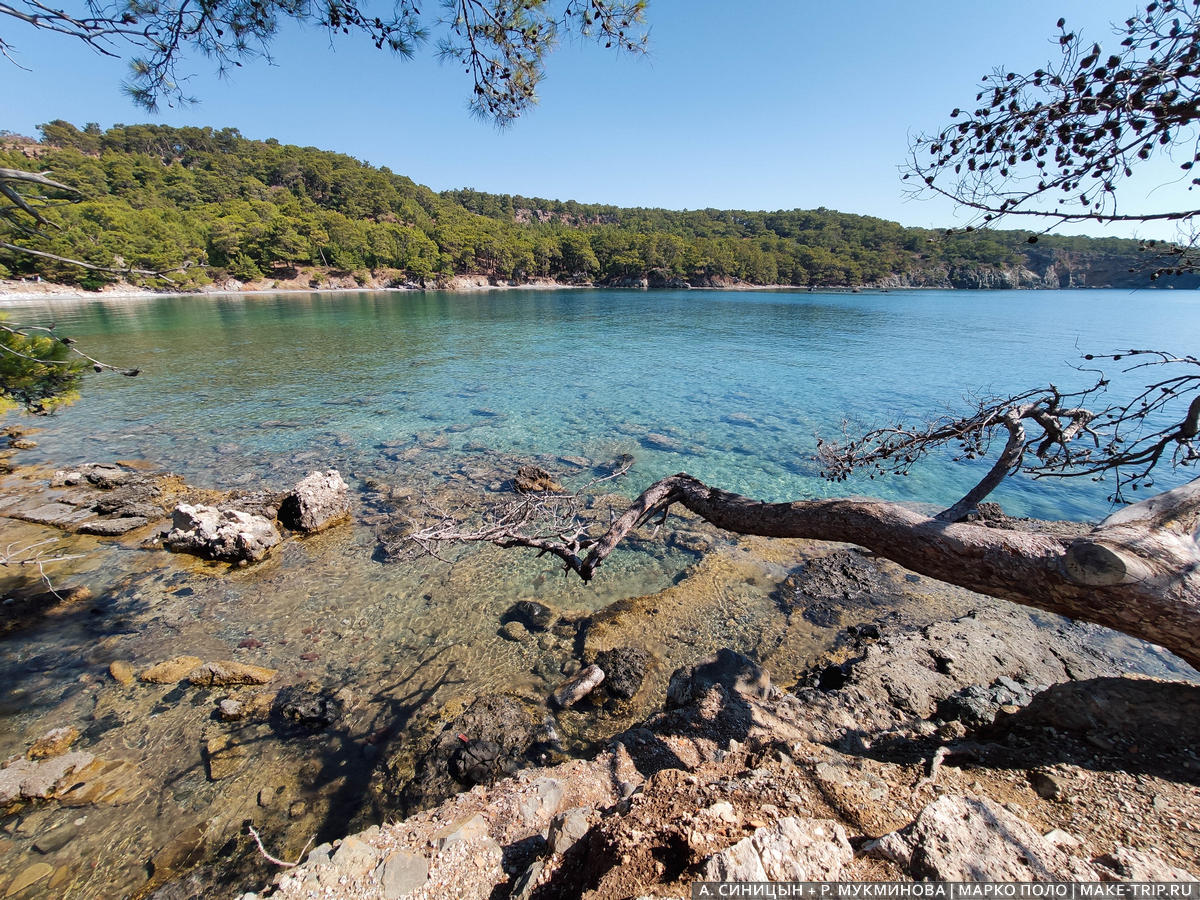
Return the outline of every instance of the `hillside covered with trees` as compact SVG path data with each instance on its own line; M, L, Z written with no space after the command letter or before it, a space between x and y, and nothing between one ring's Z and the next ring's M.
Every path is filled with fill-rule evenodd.
M306 270L352 276L361 283L439 283L460 274L520 283L533 279L617 285L725 285L738 282L806 286L947 286L960 287L1145 285L1152 262L1134 240L1044 236L1032 245L1026 231L945 232L903 227L893 222L827 210L753 211L632 209L461 190L436 193L408 178L338 153L243 138L236 129L180 128L152 125L79 128L60 119L41 126L41 141L8 134L0 139L0 167L44 171L81 193L48 213L59 227L13 237L12 243L103 267L171 271L172 282L185 288L229 281L256 282L289 277ZM0 277L31 277L98 288L118 276L0 249Z

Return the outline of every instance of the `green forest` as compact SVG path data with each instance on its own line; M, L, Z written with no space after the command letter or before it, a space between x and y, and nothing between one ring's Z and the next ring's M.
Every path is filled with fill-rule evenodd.
M931 283L930 272L980 273L1025 266L1035 269L1064 254L1086 266L1089 257L1106 259L1108 269L1124 271L1147 262L1136 241L1047 235L1032 244L1026 231L945 232L905 227L885 220L822 209L777 211L631 209L462 190L437 193L409 178L338 153L244 138L236 129L178 128L155 125L77 126L58 120L40 126L40 140L8 134L0 137L0 166L48 172L81 194L50 211L57 226L12 239L31 248L105 267L168 271L174 285L194 289L233 278L246 283L291 276L309 268L352 276L361 284L436 284L459 274L516 282L550 278L566 283L719 285L736 282L822 287L875 285L912 276L915 283ZM32 277L96 288L120 277L0 249L0 278Z

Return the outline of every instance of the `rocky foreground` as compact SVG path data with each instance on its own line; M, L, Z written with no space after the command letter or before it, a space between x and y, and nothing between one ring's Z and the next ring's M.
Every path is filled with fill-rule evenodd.
M1161 651L1084 626L960 591L936 607L940 587L854 550L825 548L790 574L773 594L786 631L763 630L757 651L784 680L785 691L754 661L727 649L710 656L684 642L659 659L640 647L650 629L704 632L700 620L723 609L722 591L702 603L706 554L689 577L658 594L622 601L582 619L561 616L538 602L520 601L498 618L498 641L513 648L570 645L578 659L554 672L550 694L495 693L439 706L428 722L388 742L369 785L377 808L398 818L306 851L301 865L289 865L308 832L284 851L266 813L308 829L300 800L279 801L255 752L269 718L321 735L353 702L353 690L288 683L287 673L230 658L263 651L258 639L135 668L121 656L109 663L96 691L166 692L153 713L196 728L204 759L193 775L218 786L231 818L208 844L249 849L258 875L220 883L263 884L252 897L684 897L695 879L1174 879L1200 875L1200 839L1193 825L1200 802L1200 684L1126 675L1131 670L1188 678L1196 674ZM287 493L202 491L129 461L57 472L36 491L18 490L0 500L6 520L215 559L224 578L297 546L296 539L347 520L346 486L335 471L315 472ZM100 712L46 733L0 771L0 807L23 807L7 820L18 838L50 811L145 803L161 788L94 734ZM155 850L142 896L170 900L236 893L214 887L215 867L198 865L199 825ZM54 896L75 871L55 855L84 825L83 817L40 833L5 887L6 897ZM807 626L841 628L834 649L797 679L792 642ZM637 708L591 758L564 760L568 727L597 730ZM20 630L47 613L45 596L8 602L4 628ZM549 472L519 468L513 491L556 490ZM390 517L381 517L377 535L382 556L392 550ZM242 775L262 789L237 806ZM677 530L670 542L699 542L705 535ZM185 718L184 697L204 726Z
M687 896L691 880L1194 880L1200 872L1200 837L1192 825L1200 803L1200 684L1119 676L1119 664L1090 648L1084 626L1032 629L1029 614L1014 606L986 603L976 613L923 628L850 627L836 650L791 692L780 690L750 659L726 650L672 675L664 709L612 741L597 757L511 775L472 773L481 783L435 808L310 850L302 865L285 867L259 895L276 898L575 897ZM453 734L462 749L442 763L479 755L482 737Z

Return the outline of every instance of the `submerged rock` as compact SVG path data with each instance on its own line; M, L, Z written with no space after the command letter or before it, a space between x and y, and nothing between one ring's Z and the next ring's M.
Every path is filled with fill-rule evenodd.
M513 488L519 493L561 493L564 489L547 471L538 466L531 465L519 467L513 478Z
M34 742L27 753L27 757L32 760L54 757L62 755L80 735L79 729L74 726L64 726L50 731Z
M203 662L199 657L182 655L156 664L139 673L139 679L144 682L162 684L174 684L183 680Z
M222 509L200 505L181 504L174 511L172 528L165 541L167 548L176 552L185 552L211 559L232 562L259 562L270 549L281 541L281 537L274 525L264 517L252 515L235 509Z
M348 519L350 515L350 508L347 485L336 468L324 472L314 471L298 483L284 498L279 507L279 519L287 528L308 533L318 532Z
M207 663L197 667L188 674L187 679L192 685L215 686L250 684L266 684L274 678L277 670L233 661L220 661Z
M532 632L544 631L552 625L556 617L553 611L543 603L529 600L520 600L513 604L501 617L501 623L517 622Z
M602 651L596 654L595 662L605 673L605 688L611 696L621 699L632 699L643 683L650 660L650 654L642 649L634 647L621 647Z

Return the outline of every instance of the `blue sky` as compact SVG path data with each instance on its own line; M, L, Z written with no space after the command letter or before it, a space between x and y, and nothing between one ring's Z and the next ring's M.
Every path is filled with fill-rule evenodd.
M618 55L578 40L565 43L551 56L539 106L504 132L470 117L465 108L470 84L459 68L438 63L428 49L409 62L375 50L368 42L289 27L273 47L274 65L256 60L222 81L203 58L188 61L197 105L152 116L129 104L118 88L125 67L64 39L5 24L4 36L30 73L0 59L1 128L33 135L37 124L55 118L109 125L144 121L235 127L247 136L336 150L391 169L438 190L456 187L631 206L779 209L827 207L925 226L955 224L949 204L907 200L897 173L912 134L944 126L951 108L972 103L979 78L997 66L1030 71L1054 56L1055 20L1060 16L1103 42L1110 22L1125 18L1136 4L1111 0L1006 0L927 0L922 2L774 0L650 0L651 48L646 58ZM1188 202L1182 185L1161 185L1179 174L1164 162L1122 196L1128 212ZM1142 236L1171 237L1143 226Z

